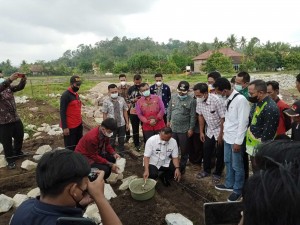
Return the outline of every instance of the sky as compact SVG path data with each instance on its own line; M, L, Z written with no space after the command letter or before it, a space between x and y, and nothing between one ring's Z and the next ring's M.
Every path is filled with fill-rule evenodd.
M170 38L183 41L212 42L216 36L221 42L226 40L233 33L239 40L243 35L248 40L255 36L263 43L269 40L273 42L281 41L300 46L300 22L299 7L296 0L158 0L22 0L0 0L0 62L10 59L13 65L18 66L23 59L30 64L38 60L48 61L58 59L68 49L75 50L79 44L92 45L101 40L111 39L116 36L121 37L134 38L138 37L142 38L151 37L154 41L167 43Z

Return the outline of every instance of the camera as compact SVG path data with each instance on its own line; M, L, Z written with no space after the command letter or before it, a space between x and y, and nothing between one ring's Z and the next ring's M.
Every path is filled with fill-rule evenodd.
M23 73L18 73L17 76L18 74L18 78L24 78L25 76L25 74Z
M93 172L90 172L88 176L89 181L92 182L97 179L98 176L97 173Z

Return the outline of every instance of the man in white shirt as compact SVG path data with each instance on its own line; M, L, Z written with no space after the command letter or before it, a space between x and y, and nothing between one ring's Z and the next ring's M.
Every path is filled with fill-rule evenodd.
M237 201L241 198L245 177L243 161L243 154L246 153L241 151L241 146L243 143L246 133L249 120L250 107L248 101L243 95L239 94L236 90L232 89L230 82L225 78L218 78L215 83L214 86L217 94L227 98L225 103L226 109L224 127L224 160L226 168L226 173L225 184L216 185L215 188L218 190L229 191L233 191L229 197L228 197L227 201Z
M179 164L178 153L178 147L176 141L172 136L172 128L166 127L161 130L159 134L153 136L148 139L145 146L144 157L144 172L143 176L145 180L149 178L154 179L160 178L166 186L170 185L170 181L173 177L176 181L180 181L181 176Z

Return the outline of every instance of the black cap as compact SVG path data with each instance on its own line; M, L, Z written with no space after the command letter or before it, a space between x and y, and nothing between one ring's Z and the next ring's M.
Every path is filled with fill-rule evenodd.
M300 100L299 100L295 102L294 102L290 109L284 111L285 114L291 117L300 116Z
M189 89L189 83L186 81L180 81L178 85L177 90L178 92L187 93Z
M70 84L72 84L76 83L77 85L81 85L82 82L79 76L77 75L73 75L70 79Z

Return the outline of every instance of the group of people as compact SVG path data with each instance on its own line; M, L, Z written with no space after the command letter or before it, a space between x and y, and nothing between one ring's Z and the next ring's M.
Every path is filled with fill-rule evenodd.
M28 207L40 207L46 209L41 203L50 204L62 201L52 197L60 195L71 203L67 206L77 205L83 198L86 190L97 199L93 187L93 183L87 180L88 168L98 168L98 184L108 178L111 172L117 173L118 169L115 161L125 154L124 144L132 137L135 148L139 152L141 146L139 132L141 124L145 145L143 178L161 179L167 187L172 179L179 181L184 173L188 160L193 164L204 165L195 178L201 179L212 175L216 190L229 191L228 201L237 201L241 198L245 182L249 175L249 155L254 174L263 168L256 156L261 145L275 139L291 139L295 141L300 141L300 101L296 101L291 107L278 97L279 91L279 83L275 81L250 80L250 75L246 72L240 72L230 81L216 71L209 74L207 83L197 83L190 92L190 84L186 81L180 81L177 87L176 93L171 95L170 87L163 82L163 74L155 74L155 84L151 85L142 82L142 77L138 74L133 77L134 86L127 85L126 74L119 75L120 85L112 84L108 86L108 95L104 100L102 104L103 121L100 126L93 128L83 136L83 130L81 112L82 103L78 94L82 82L80 76L71 76L70 81L70 86L62 95L60 102L60 114L65 146L68 150L46 154L39 163L37 177L38 185L41 189L41 199L27 202ZM13 92L24 89L26 82L26 76L22 77L20 83L14 87L11 83L19 77L17 72L6 79L0 77L0 141L3 145L9 170L15 168L15 158L22 156L23 126L17 112ZM64 158L65 164L69 164L67 156L74 159L70 168L77 169L63 176L59 173L67 167L62 163L61 167L51 167L50 162L57 159L55 166L59 164L59 157ZM46 181L47 174L42 175L46 169L52 170L58 175ZM225 166L226 175L224 184L220 184L221 177ZM300 93L300 73L296 78L296 85ZM289 138L286 133L291 128L293 134ZM81 190L81 198L78 198L77 190ZM15 216L15 220L24 218ZM132 129L132 135L130 131L130 122ZM22 206L18 212L23 212ZM14 145L11 144L14 137ZM74 165L79 163L83 166Z

